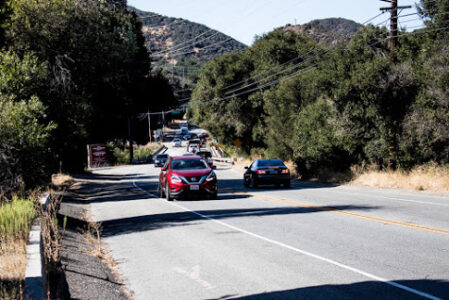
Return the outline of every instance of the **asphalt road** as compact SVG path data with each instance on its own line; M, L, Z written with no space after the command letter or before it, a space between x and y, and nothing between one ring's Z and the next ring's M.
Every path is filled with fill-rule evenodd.
M119 266L120 272L137 299L407 299L432 298L449 299L449 198L420 193L350 187L335 187L309 183L293 182L291 188L284 189L267 186L254 189L244 188L242 182L243 170L221 166L217 171L220 191L217 200L189 200L169 202L157 197L156 189L160 170L152 165L118 167L94 172L119 184L129 193L121 196L119 188L113 195L91 200L92 219L103 223L103 239ZM171 155L181 154L184 149L168 149Z

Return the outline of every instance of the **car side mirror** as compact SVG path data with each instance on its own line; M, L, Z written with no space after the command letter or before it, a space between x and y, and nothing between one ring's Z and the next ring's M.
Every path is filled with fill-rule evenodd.
M161 170L162 171L166 171L168 169L166 167L162 167Z
M245 166L244 169L249 169L249 167L247 166Z

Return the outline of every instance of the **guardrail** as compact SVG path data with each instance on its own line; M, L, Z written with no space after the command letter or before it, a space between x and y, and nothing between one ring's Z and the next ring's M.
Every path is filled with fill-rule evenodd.
M41 231L40 220L37 218L30 232L27 248L27 262L25 272L25 278L24 299L42 300L46 298L46 290L45 277L46 279L44 268L42 248ZM50 194L46 193L39 199L43 210L46 210L50 199Z
M232 164L234 164L234 159L232 158L225 158L215 157L210 158L214 161L219 162L227 163Z
M164 145L163 145L159 148L150 156L152 161L154 161L155 157L159 154L167 149L169 149Z

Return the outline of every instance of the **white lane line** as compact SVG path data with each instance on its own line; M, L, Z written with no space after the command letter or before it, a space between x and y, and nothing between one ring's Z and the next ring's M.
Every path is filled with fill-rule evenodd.
M338 190L335 188L330 188L333 190L330 192L334 192L342 194L349 195L355 197L361 197L380 198L405 202L416 203L421 204L438 206L449 207L449 204L431 202L415 200L405 199L401 198L391 197L379 195L368 195L364 194L362 195L355 191L354 192L348 191L342 191ZM302 186L298 185L292 185L292 187L297 188L303 188Z
M428 299L441 300L442 299L424 292L420 291L386 279L369 273L361 270L330 259L324 257L283 243L251 232L215 219L190 209L182 206L176 203L170 202L165 202L168 204L181 209L192 213L205 219L209 220L213 222L229 228L243 233L267 242L293 251L328 263L342 268L364 276L369 278L395 287L409 292L414 294ZM150 196L154 197L159 198L159 197L141 188L133 181L133 185L138 189Z

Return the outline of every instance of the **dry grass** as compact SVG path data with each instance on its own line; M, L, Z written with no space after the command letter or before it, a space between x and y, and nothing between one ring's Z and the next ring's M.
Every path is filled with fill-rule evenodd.
M27 239L16 238L14 239L2 240L0 244L0 299L23 299L23 285L25 274L26 263L27 261L26 251Z
M432 165L427 166L420 166L415 168L408 172L400 171L374 171L376 170L366 171L354 176L354 179L349 183L352 185L357 185L380 188L400 188L412 190L436 192L440 193L449 194L449 167L440 167Z
M0 277L3 281L3 279L23 279L25 275L25 269L27 260L26 253L27 239L15 238L17 239L10 239L6 242L2 241L0 245Z
M88 243L90 244L91 248L88 254L101 259L103 263L111 269L115 275L119 278L121 276L117 272L116 268L118 264L112 257L109 251L102 247L101 232L102 230L101 223L93 222L88 222L88 229L86 233Z
M73 184L74 180L71 176L66 174L59 173L57 174L53 174L51 179L52 183L53 186L59 188L67 187Z

